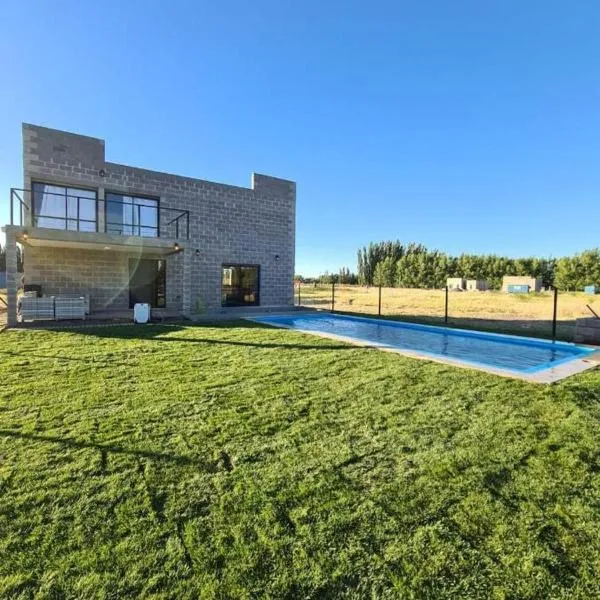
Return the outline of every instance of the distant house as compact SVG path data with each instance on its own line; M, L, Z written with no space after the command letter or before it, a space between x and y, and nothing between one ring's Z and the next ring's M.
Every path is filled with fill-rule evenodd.
M483 280L470 279L466 281L466 289L470 291L487 291L489 288L487 281Z
M461 290L461 291L465 289L465 279L463 278L459 278L453 277L455 278L447 278L447 280L446 284L449 290Z
M506 275L503 278L502 291L506 292L517 291L540 292L542 288L542 282L540 278L537 278L525 276L512 276ZM528 290L523 290L521 286L528 286Z

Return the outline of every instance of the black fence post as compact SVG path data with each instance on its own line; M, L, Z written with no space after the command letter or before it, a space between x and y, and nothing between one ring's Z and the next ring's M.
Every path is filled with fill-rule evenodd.
M554 342L556 339L557 317L557 310L558 294L558 290L555 286L554 291L553 316L552 333L552 338Z
M448 321L448 307L449 293L449 289L447 285L445 288L445 314L444 321L447 325Z
M378 316L381 316L381 303L382 291L382 287L383 286L379 285L378 294Z
M301 306L301 281L298 281L298 306Z
M331 312L334 312L335 302L335 283L336 282L332 281L332 291L331 308Z

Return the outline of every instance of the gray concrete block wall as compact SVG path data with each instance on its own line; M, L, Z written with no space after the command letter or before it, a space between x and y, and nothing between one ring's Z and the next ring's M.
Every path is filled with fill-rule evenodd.
M7 228L5 245L6 255L6 279L7 301L7 326L12 327L17 324L16 314L17 298L17 285L20 277L17 271L17 260L15 232L13 228Z
M25 265L25 279L27 283L41 285L43 295L57 295L73 293L90 294L90 310L123 310L129 308L129 277L130 261L142 258L160 258L160 256L139 255L122 252L114 252L99 250L85 250L56 247L28 247ZM182 285L180 267L180 261L175 258L167 264L167 308L181 311Z
M536 292L540 292L542 288L542 280L538 278L523 276L512 276L506 275L503 277L502 288L502 292L508 292L508 285L528 285L530 291Z
M26 249L25 277L26 283L42 285L43 295L59 295L69 293L90 294L90 310L119 309L128 308L128 288L129 274L128 257L125 253L109 252L98 250L89 251L47 247L30 247Z
M593 317L585 318L576 319L576 324L574 338L574 342L577 343L599 345L600 347L600 320Z
M24 123L22 127L23 151L23 188L30 191L32 181L42 181L48 183L79 185L85 187L95 188L102 187L103 178L100 173L105 163L104 140ZM24 199L27 204L31 209L31 199L28 193ZM28 220L24 225L31 225L31 210L27 215Z
M30 125L23 125L24 160L24 186L29 189L32 181L96 188L102 201L107 191L150 196L159 199L161 207L190 211L189 240L182 240L187 265L180 254L167 258L167 302L193 308L199 300L206 309L221 307L221 266L228 263L257 264L261 266L261 306L293 305L293 280L295 256L295 216L296 186L294 182L260 174L252 174L252 189L137 168L105 161L105 145L103 140ZM174 225L167 226L168 214L161 210L161 237L175 237ZM171 278L177 275L187 283L179 290ZM180 238L184 238L186 231L182 221ZM99 226L103 228L103 219L99 217Z

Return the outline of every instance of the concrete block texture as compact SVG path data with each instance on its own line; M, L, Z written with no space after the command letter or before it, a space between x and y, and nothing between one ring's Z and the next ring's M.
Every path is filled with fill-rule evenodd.
M7 327L14 327L17 323L17 289L20 276L17 270L17 252L15 232L12 228L7 228L5 233L6 237L5 247L6 253L6 280L7 302Z
M591 344L600 346L600 319L589 317L591 318L584 318L576 319L576 325L574 337L574 341L577 343Z
M542 280L538 278L523 276L513 276L505 275L503 278L502 287L502 291L507 292L510 285L528 285L531 292L537 292L541 291L542 287Z
M43 296L52 295L56 296L78 294L89 294L91 311L118 310L129 309L129 290L130 264L142 258L154 258L146 252L143 256L134 253L97 250L86 250L57 247L29 247L26 250L25 277L26 283L42 285ZM180 262L175 254L167 262L167 307L176 310L181 310L182 284ZM164 258L158 254L155 258Z
M189 240L181 220L179 238L185 239L185 250L167 258L167 307L188 312L199 303L206 309L221 307L221 265L230 263L260 265L260 299L263 306L293 305L293 281L295 258L295 230L296 184L292 181L254 173L251 189L113 163L105 161L105 143L101 139L25 124L23 130L24 188L30 188L33 181L96 189L98 197L98 231L104 231L104 197L110 192L144 196L158 199L161 209L189 210ZM90 293L92 303L103 307L108 300L116 308L122 307L125 298L123 290L127 289L125 256L108 257L101 252L84 253L64 248L29 248L25 250L25 276L27 282L45 284L50 289L62 289L66 283L73 287L76 274L81 276L80 291L83 285L91 285L95 291ZM161 211L161 237L176 238L173 224L169 225L168 211Z

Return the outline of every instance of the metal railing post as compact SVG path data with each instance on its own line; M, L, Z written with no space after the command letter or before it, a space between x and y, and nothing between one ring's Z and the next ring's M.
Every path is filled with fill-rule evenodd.
M298 306L301 306L301 281L298 281Z
M558 290L555 286L554 291L553 313L552 336L552 340L555 341L556 339L557 317L557 308L558 294Z
M383 286L379 285L378 292L378 316L381 316L381 303L382 291L382 287Z
M600 316L593 310L591 306L586 304L586 308L591 312L596 319L600 319Z
M334 312L335 302L335 281L332 281L332 293L331 308L331 312Z
M10 193L10 224L14 226L14 210L13 206L14 202L13 193L14 195L14 190L15 189L11 188Z
M447 285L445 288L445 312L444 321L447 325L448 321L448 307L449 293L449 289Z

